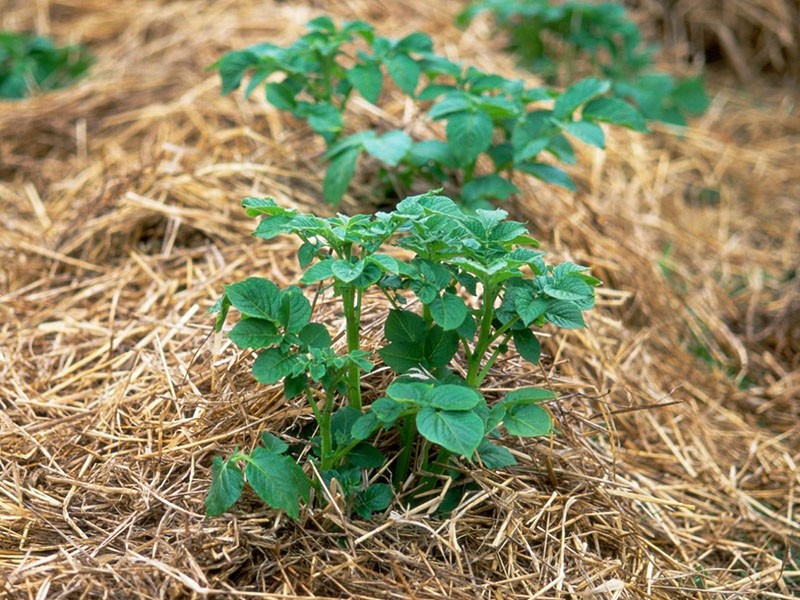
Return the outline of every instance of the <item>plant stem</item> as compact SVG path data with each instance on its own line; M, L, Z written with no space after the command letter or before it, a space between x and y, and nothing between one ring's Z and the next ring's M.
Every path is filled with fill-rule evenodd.
M491 329L494 312L494 290L484 284L483 307L478 338L472 355L469 361L466 381L469 386L473 387L477 387L480 382L479 378L480 374L481 360L491 342Z
M397 461L393 479L394 479L395 488L399 490L407 477L410 464L416 430L415 415L408 415L403 418L403 425L400 432L400 439L401 449Z
M332 445L331 424L332 400L326 393L326 401L324 407L320 409L310 389L306 388L306 396L308 400L318 424L320 435L320 453L321 461L320 466L321 470L326 471L332 467Z
M356 298L356 290L354 286L347 286L342 293L342 297L346 327L347 352L360 350L360 313ZM357 364L352 363L348 366L347 381L346 385L349 405L358 410L362 409L360 378L361 370ZM360 305L360 291L357 298Z

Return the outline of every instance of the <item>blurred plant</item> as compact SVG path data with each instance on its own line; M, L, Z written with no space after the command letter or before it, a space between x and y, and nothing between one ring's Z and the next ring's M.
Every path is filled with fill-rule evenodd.
M576 65L588 62L590 72L611 80L614 94L632 103L649 120L685 125L688 116L701 115L709 104L701 76L678 79L669 74L652 70L655 48L644 45L638 26L627 15L622 4L610 2L596 3L572 0L556 3L551 0L480 0L470 5L458 18L458 23L464 27L479 13L490 12L497 26L507 31L510 38L509 49L518 55L521 65L544 76L548 81L565 85L573 80ZM558 78L565 70L566 76Z
M49 38L23 33L0 32L0 98L21 99L31 94L66 87L85 74L95 60L84 46L78 45L58 47Z

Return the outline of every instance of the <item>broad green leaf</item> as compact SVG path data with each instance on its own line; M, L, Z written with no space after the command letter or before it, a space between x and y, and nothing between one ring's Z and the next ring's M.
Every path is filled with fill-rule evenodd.
M593 288L579 276L567 276L550 283L546 284L543 289L544 293L553 298L564 300L580 300L593 295Z
M386 254L376 253L369 257L368 261L378 266L382 272L397 275L399 272L400 267L397 260L393 257Z
M334 413L331 418L331 430L334 440L338 444L344 444L349 443L352 439L351 431L354 425L362 415L361 411L350 406L343 406Z
M296 106L295 95L289 86L274 82L271 82L266 85L266 96L269 103L280 109L286 111L293 111Z
M373 104L377 103L381 92L383 81L383 77L379 65L373 62L367 62L365 63L357 64L346 72L346 77L357 91L369 102Z
M425 340L424 353L425 358L430 368L437 368L446 366L458 351L459 337L455 331L444 331L440 326L434 326L428 333Z
M391 485L383 483L374 483L365 490L357 494L354 505L355 512L364 519L370 519L373 512L379 512L385 510L391 503L393 495Z
M571 301L562 300L550 301L545 314L545 318L550 322L559 327L566 329L571 329L582 328L586 326L582 316L581 310Z
M262 446L265 450L274 454L284 454L288 449L288 445L282 440L276 436L268 432L263 432L260 438Z
M383 424L388 426L392 424L408 410L408 406L385 397L376 400L369 408Z
M576 187L569 176L561 169L548 164L540 163L523 163L516 166L517 169L546 182L563 187L568 190L575 191Z
M445 384L435 387L429 390L425 395L424 400L424 404L431 407L444 410L455 411L464 411L469 410L476 406L483 398L479 392L472 388L460 385Z
M453 154L460 163L465 166L473 163L481 153L486 151L491 145L494 129L492 121L487 114L479 112L467 112L454 114L448 120L446 128L447 141Z
M519 193L519 189L508 180L495 173L476 178L465 184L462 189L462 196L468 203L481 199L490 199L505 200L513 194Z
M323 195L326 202L335 205L339 204L353 177L357 161L362 149L359 145L345 150L331 160L326 171L323 183Z
M394 309L390 312L385 325L384 334L387 340L394 342L401 342L422 343L426 335L426 328L424 319L421 316L409 311Z
M387 70L390 76L401 90L413 97L420 77L420 67L413 59L406 55L402 54L397 54L386 59Z
M533 404L542 402L556 398L556 394L546 389L531 387L518 388L508 393L501 401L504 406L509 407L519 404Z
M343 127L342 116L340 111L333 105L326 103L310 104L305 108L306 117L310 126L316 133L323 134L335 134L341 131Z
M547 299L535 296L533 290L526 288L517 291L514 296L514 304L517 312L525 325L529 325L545 313L549 305L549 301Z
M446 143L439 140L425 140L413 144L409 150L408 156L409 160L418 165L425 166L432 162L443 166L455 168L456 166L455 159L450 148Z
M269 240L281 234L287 233L287 226L294 218L288 215L277 215L265 218L260 221L253 235L262 239Z
M362 259L354 263L350 262L350 261L337 259L332 261L331 269L334 277L338 280L345 283L350 283L359 277L363 271L365 263Z
M277 329L273 322L262 319L252 318L240 320L229 332L228 336L239 348L250 348L259 349L268 347L278 343L282 340L282 336L278 334Z
M394 167L398 165L408 152L412 144L411 138L404 132L400 130L394 130L387 133L380 137L365 140L363 146L368 153L388 165Z
M387 396L396 402L416 404L422 405L426 403L430 404L427 399L433 388L431 383L420 381L396 381L389 385L386 391Z
M279 313L279 320L288 333L297 333L305 327L309 322L312 311L309 300L299 291L284 291L281 300L281 307Z
M333 259L326 259L314 264L306 270L300 280L301 283L306 284L311 284L319 282L332 277L332 269Z
M394 341L390 343L377 351L379 355L387 366L397 373L402 374L407 372L411 369L419 366L424 358L422 355L422 345L418 343Z
M397 41L396 49L398 52L407 53L412 52L420 54L428 53L433 51L433 43L429 35L421 32L414 32Z
M552 431L552 422L549 414L545 409L538 405L532 404L518 404L508 408L504 417L503 424L509 434L522 437L537 437L547 435Z
M295 365L301 360L299 356L295 354L284 354L279 348L270 348L261 352L255 361L252 369L255 379L261 383L266 384L274 384L291 373Z
M504 405L499 403L491 407L491 409L485 414L484 423L484 431L486 435L493 433L505 417L506 409Z
M435 121L457 113L463 113L470 110L472 106L467 96L462 92L459 91L448 94L428 111L428 116Z
M638 111L625 101L615 98L610 98L602 97L592 101L583 108L582 115L583 120L609 123L623 126L638 131L646 131L647 129L644 119Z
M225 293L232 306L246 316L275 321L279 320L279 314L281 298L281 293L278 287L267 279L256 277L250 277L243 281L225 286Z
M282 510L295 520L299 520L299 503L301 499L308 503L310 495L310 484L304 472L294 461L291 457L272 453L261 447L257 447L250 456L245 469L245 473L249 484L260 498L271 507Z
M212 460L212 479L207 496L205 500L206 516L210 517L220 515L227 511L242 495L244 481L242 472L236 464L229 460L222 461L221 457L215 456Z
M441 296L437 296L430 304L430 309L431 315L435 322L442 327L445 331L457 329L462 324L468 313L468 310L463 300L459 297L449 292L444 292Z
M382 467L386 461L386 457L376 448L370 444L362 442L356 445L347 455L347 462L353 466L365 469L374 469Z
M586 121L579 121L577 122L570 122L562 124L563 129L571 135L579 139L585 143L601 149L605 148L605 136L601 127L594 123Z
M517 461L512 454L507 448L493 444L489 440L484 438L481 442L477 450L478 457L485 468L492 469L498 469L516 465Z
M456 454L471 459L484 435L484 429L483 422L476 413L468 411L448 411L425 407L416 414L416 423L418 432L428 440Z
M534 365L538 363L541 352L541 346L536 336L532 333L530 329L521 329L513 332L512 336L516 350L522 358Z
M562 119L569 118L578 107L608 91L611 85L609 81L599 80L595 78L588 78L577 82L569 87L559 96L555 102L553 110L556 119Z
M356 420L351 429L350 435L353 439L360 440L365 440L372 436L372 434L380 428L381 422L376 414L372 410L362 415Z
M703 81L701 77L694 77L685 79L679 81L673 91L672 98L678 109L687 113L694 115L700 115L707 110L710 103Z
M311 348L318 348L322 349L331 347L332 341L330 334L325 326L320 323L309 323L302 328L298 335L305 345Z
M284 396L287 400L294 398L303 393L309 385L308 376L304 373L297 376L288 376L284 378Z

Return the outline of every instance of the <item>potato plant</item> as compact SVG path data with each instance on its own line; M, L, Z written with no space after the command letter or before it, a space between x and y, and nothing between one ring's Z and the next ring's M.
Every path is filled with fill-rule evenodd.
M360 157L366 153L381 164L383 173L396 189L398 198L420 180L436 187L452 183L460 190L458 201L471 208L486 206L490 200L503 200L518 191L511 178L514 172L525 173L554 184L574 189L571 179L555 162L570 163L576 161L570 138L602 148L605 142L601 123L609 123L644 131L644 118L630 104L609 96L610 83L595 78L581 81L561 92L543 87L526 87L523 82L465 67L435 53L430 37L417 31L397 41L377 35L369 24L358 20L338 26L327 16L308 22L308 32L286 48L265 42L225 54L215 65L220 73L224 95L238 88L249 75L245 96L263 85L268 102L306 122L324 140L327 149L323 156L328 165L323 183L324 200L334 205L340 202L353 177ZM415 139L402 129L350 131L345 125L348 103L356 92L370 103L379 104L389 82L414 100L424 118L445 123L445 139ZM487 157L488 172L479 164L481 157Z
M509 49L519 56L521 65L544 76L551 82L557 81L559 72L567 71L567 83L573 79L575 63L588 60L592 73L611 80L614 95L627 101L638 108L648 120L684 125L688 117L703 114L709 103L701 77L678 78L653 69L654 48L645 45L638 27L627 15L623 5L612 2L595 3L577 0L556 3L551 0L480 0L470 5L458 18L459 24L465 25L481 12L490 12L498 27L508 32L510 39Z
M272 199L248 198L243 203L249 214L261 218L254 235L265 240L288 234L302 241L297 257L304 272L299 282L312 298L294 285L281 290L267 279L254 277L228 285L212 310L217 313L216 329L220 331L232 307L241 316L228 335L237 346L255 351L254 377L263 384L282 383L286 398L304 397L317 424L310 457L326 482L335 479L346 493L351 510L365 517L387 506L393 494L385 481L363 486L362 468L381 468L389 461L375 443L388 437L381 432L397 430L399 443L391 468L396 487L404 483L414 454L433 474L445 468L452 457L493 468L513 465L513 455L499 443L503 430L512 436L534 437L551 433L550 414L540 404L556 397L549 390L527 387L514 390L500 398L487 398L480 389L499 357L513 349L525 360L537 364L541 350L533 329L548 323L563 328L584 328L583 312L594 306L594 287L601 283L583 267L570 263L548 266L524 224L508 220L505 210L465 212L449 198L431 193L402 200L393 212L324 218L280 207ZM214 458L213 479L206 504L208 516L227 511L241 495L245 480L267 504L298 519L300 502L309 502L312 481L287 452L288 446L270 433L251 453L235 450L229 458ZM365 311L385 317L384 339L376 354L397 376L383 395L363 409L360 378L372 369L376 356L362 345L361 318ZM317 301L325 293L339 300L346 327L344 348L336 347L325 324L312 319Z

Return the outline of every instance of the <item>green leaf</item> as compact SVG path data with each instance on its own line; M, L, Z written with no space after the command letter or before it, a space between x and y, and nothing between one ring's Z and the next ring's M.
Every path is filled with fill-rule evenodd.
M259 349L268 347L278 343L283 339L281 335L278 335L276 327L273 322L262 319L252 318L240 320L232 329L227 336L240 348L250 348Z
M314 348L319 348L321 349L332 347L332 339L325 325L318 323L309 323L300 330L298 336L307 347Z
M421 32L414 32L397 41L396 49L398 52L407 53L412 52L420 54L429 53L433 51L433 43L429 35Z
M467 411L448 411L425 407L417 413L416 418L417 429L421 435L430 441L456 454L471 459L484 435L484 429L483 422L477 414Z
M372 410L362 415L356 420L351 429L350 435L353 439L360 440L366 440L381 426L381 422L376 414Z
M459 337L455 331L444 331L440 326L433 326L429 332L425 340L424 356L430 368L437 368L446 366L458 351Z
M362 259L354 263L347 260L338 259L333 261L331 268L333 276L338 280L344 283L350 283L359 277L364 270L365 263Z
M285 111L293 111L296 106L295 95L290 87L279 83L271 82L266 85L266 96L268 101L274 106Z
M386 457L376 448L369 444L363 442L356 445L347 455L347 460L350 465L365 469L373 469L382 467L386 461Z
M412 144L411 138L404 132L400 130L394 130L389 132L378 138L366 139L363 144L364 149L371 155L388 165L394 167L398 165L408 152Z
M346 77L357 91L369 102L373 104L377 103L381 92L383 81L383 77L379 65L372 62L357 64L346 72Z
M521 404L535 404L556 398L556 394L546 389L531 387L518 388L508 393L501 401L504 406L509 407Z
M462 197L469 203L483 199L490 199L505 200L513 194L519 193L519 189L508 180L495 173L473 179L464 185L462 189Z
M215 321L214 331L218 333L221 331L228 314L231 304L229 299L225 293L208 309L208 314L217 314Z
M365 519L370 519L373 512L379 512L385 510L391 503L393 495L391 485L383 483L374 483L365 490L357 494L354 509L357 514Z
M516 350L522 358L534 365L538 363L541 352L541 346L535 335L528 329L521 329L513 332L512 336Z
M435 322L442 327L445 331L457 329L464 321L467 316L468 312L466 305L462 299L454 294L445 291L441 296L437 296L430 304L430 309L431 315Z
M420 67L413 59L406 55L402 54L397 54L386 59L387 70L390 76L402 91L413 97L417 86L420 75Z
M517 312L525 325L529 325L545 313L549 305L549 301L545 298L537 297L531 289L526 288L517 291L514 297L514 304Z
M288 333L296 333L303 329L309 322L312 311L309 300L299 291L283 291L281 301L281 306L279 314L279 321L285 328Z
M625 101L615 98L606 98L604 97L593 100L583 108L582 115L583 120L609 123L623 126L641 132L647 131L645 120L639 112Z
M297 465L291 457L274 454L261 447L257 447L250 456L245 469L245 473L249 484L260 498L271 507L282 510L295 520L299 520L299 503L301 499L308 503L310 495L310 483L302 469Z
M216 455L212 460L212 479L207 496L205 500L206 516L210 517L220 515L227 511L242 495L244 481L242 471L234 462L229 459L224 461Z
M595 123L584 121L570 122L562 124L563 129L571 135L579 139L585 143L601 149L605 148L605 136L601 127Z
M450 148L446 143L439 140L425 140L413 144L409 150L408 156L409 160L415 164L422 166L427 166L431 163L456 168L455 160Z
M432 384L424 381L409 381L397 380L388 386L386 393L388 397L397 402L416 404L421 405L426 403L428 394L433 388Z
M701 77L694 77L680 80L673 91L672 97L678 109L687 113L694 115L700 115L707 110L710 103L703 81Z
M292 216L286 215L269 216L261 220L253 234L253 235L262 239L269 240L281 234L287 233L286 225L292 221Z
M382 272L397 275L399 272L400 266L397 260L393 257L386 254L376 253L369 257L368 261L378 266Z
M508 408L504 417L503 424L509 434L522 437L537 437L547 435L552 431L552 422L549 414L545 409L538 405L532 404L518 404Z
M557 300L548 303L548 307L545 313L545 318L550 322L559 327L566 329L571 329L582 328L586 326L582 316L581 310L571 301L561 300Z
M556 119L564 119L570 117L575 109L587 102L606 92L610 89L610 82L593 78L588 78L577 82L566 89L556 100L553 109L554 115Z
M357 161L362 149L360 146L354 146L343 151L331 160L326 171L323 183L323 195L326 202L335 205L339 204L353 177L355 170Z
M384 332L385 338L391 342L408 342L416 344L421 343L425 340L427 330L426 329L425 320L421 316L409 311L394 309L390 311L385 325Z
M306 117L311 128L318 134L335 134L341 131L343 127L341 111L331 104L325 103L312 104L307 105L305 109Z
M275 321L279 320L279 313L281 298L281 293L278 287L267 279L256 277L250 277L243 281L225 286L225 293L232 306L246 316Z
M540 163L523 163L517 165L516 168L521 171L529 174L548 183L560 186L571 191L575 191L576 187L569 176L561 169L548 164Z
M308 376L304 373L297 376L288 376L284 378L284 396L287 400L294 398L303 393L309 385Z
M377 351L379 355L386 365L390 367L395 373L404 374L413 368L418 367L423 359L421 352L422 348L421 344L406 342L391 342Z
M319 282L332 277L332 269L333 259L326 259L314 264L306 270L300 280L301 283L306 284L311 284Z
M430 389L425 395L424 400L424 404L433 408L454 411L464 411L469 410L476 406L483 398L479 392L472 388L460 385L445 384Z
M387 426L391 425L408 410L408 406L404 404L395 401L389 398L384 397L376 400L369 408L381 422Z
M331 431L337 444L344 444L349 443L352 439L351 431L354 425L362 415L361 411L350 406L343 406L334 413L331 418Z
M282 440L276 436L268 432L263 432L260 439L263 448L269 452L275 454L284 454L288 449L288 445Z
M478 457L485 468L492 469L498 469L510 466L515 466L517 462L512 453L507 448L493 444L489 440L484 438L481 442L477 450Z
M301 360L299 356L295 354L284 354L279 348L270 348L261 352L255 361L252 369L255 379L261 383L266 384L274 384L291 373L295 365Z
M564 300L580 300L593 296L593 288L580 277L572 275L557 279L554 282L546 284L543 289L544 293L553 298Z
M448 120L446 128L447 141L453 154L460 163L465 166L473 163L479 155L490 147L494 131L492 120L484 112L466 112L452 115Z

